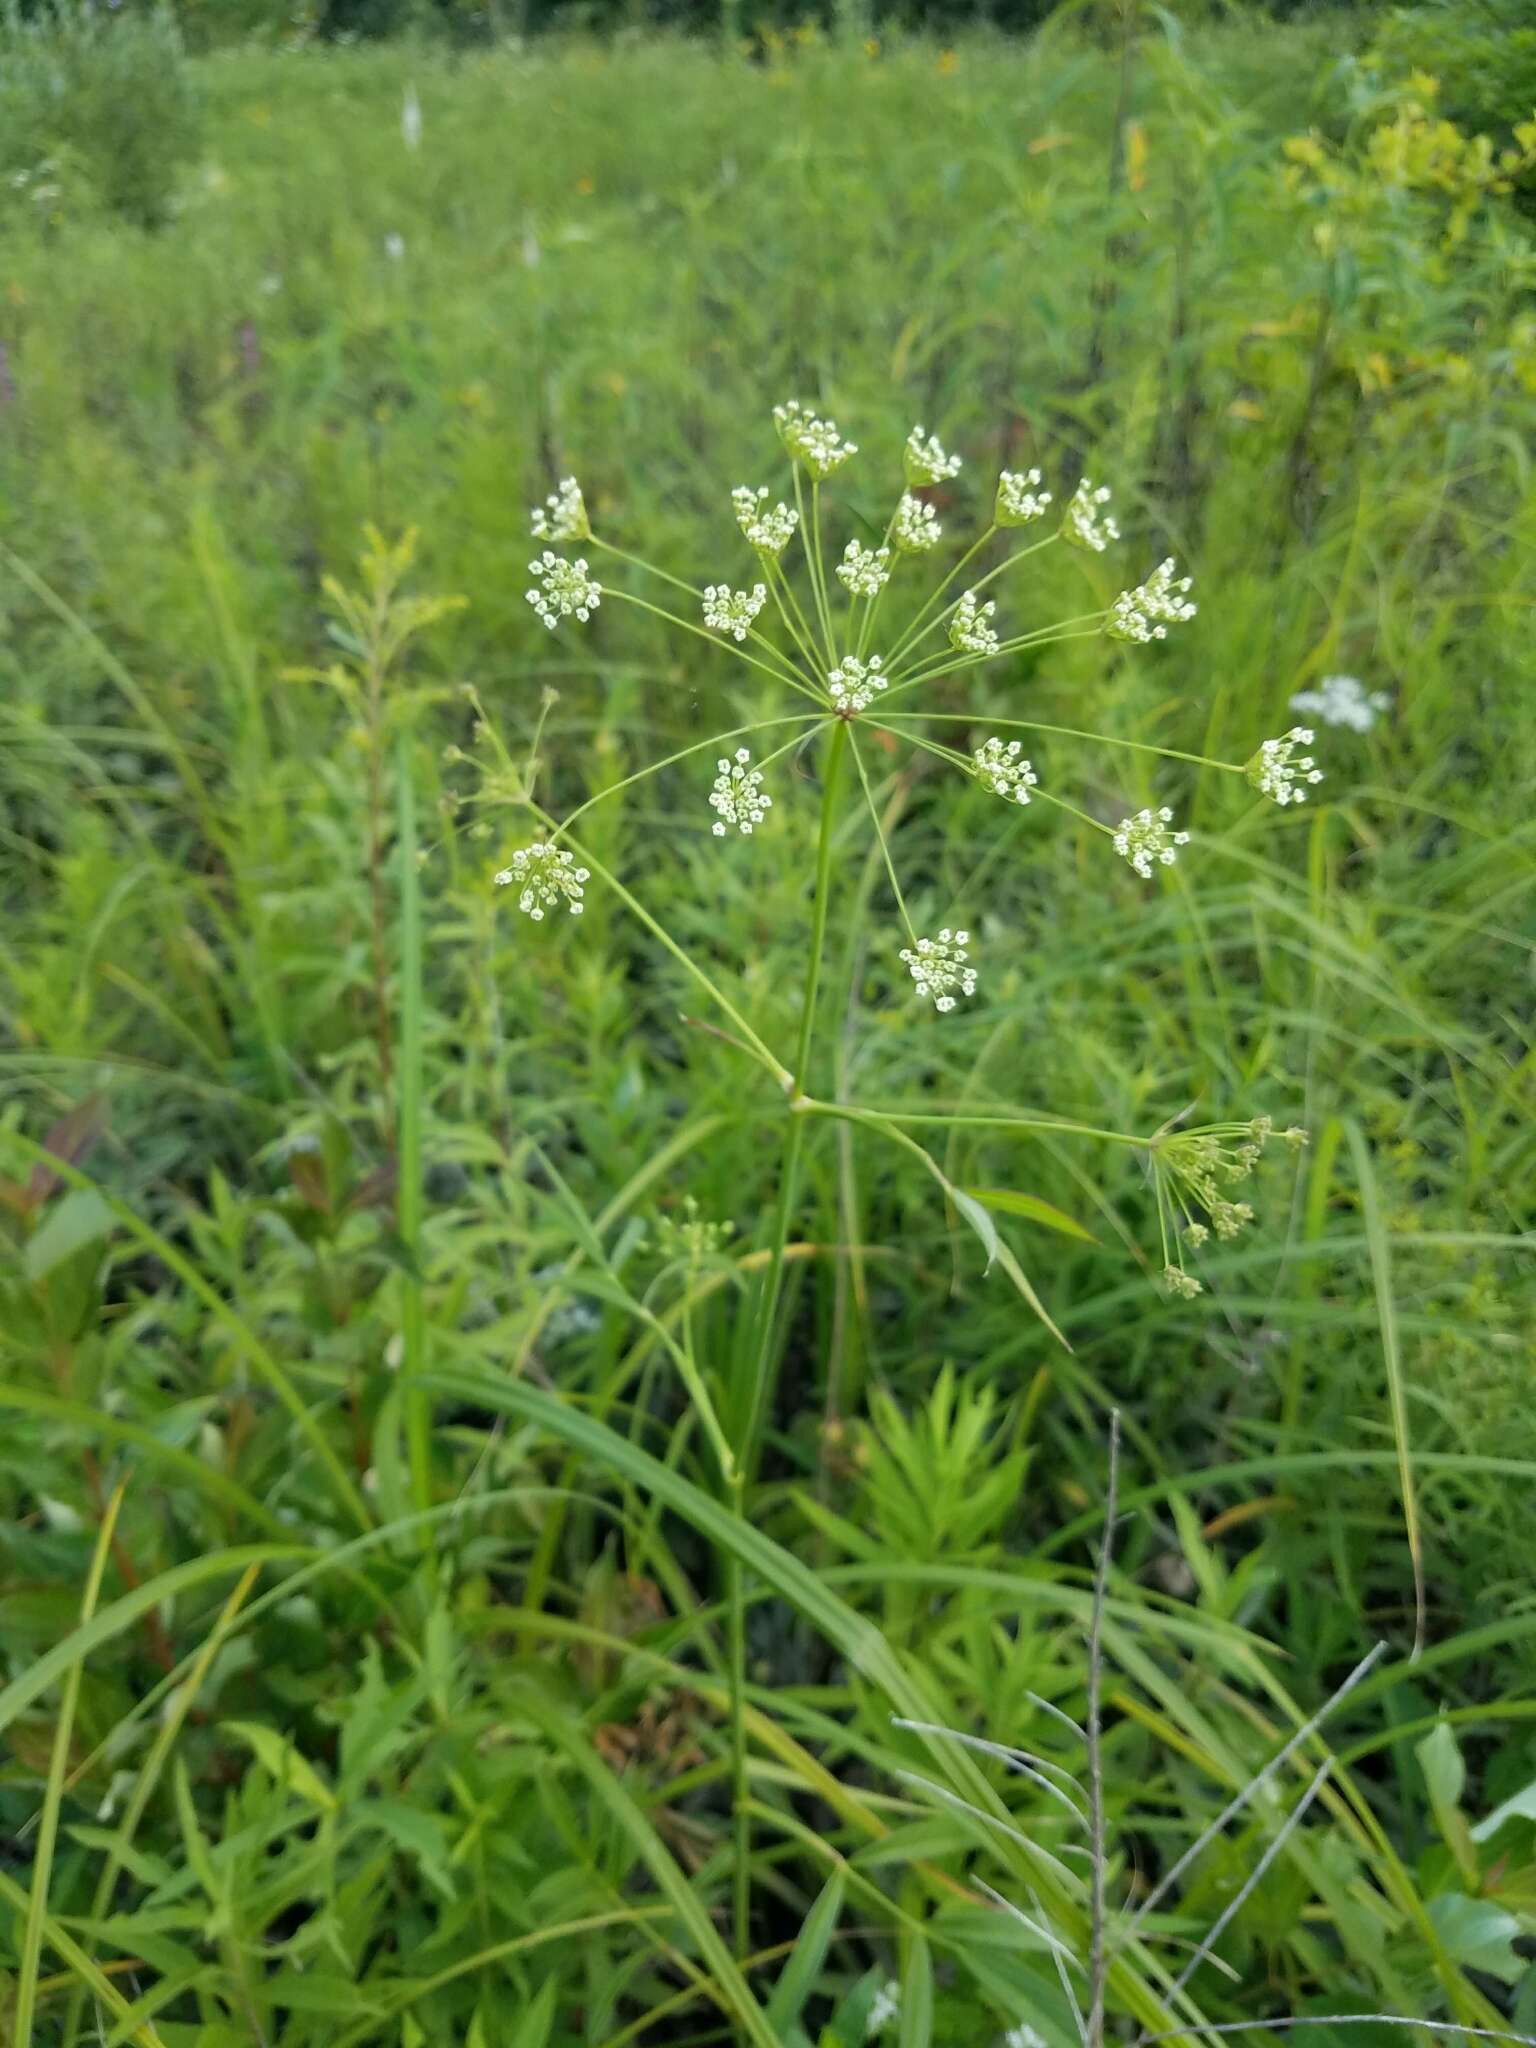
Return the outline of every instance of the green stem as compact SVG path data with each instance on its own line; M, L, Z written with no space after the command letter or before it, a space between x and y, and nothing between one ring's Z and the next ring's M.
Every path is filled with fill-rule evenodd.
M657 761L592 795L572 812L558 829L557 837L561 836L583 815L597 804L660 771L701 751L711 750L736 738L791 725L800 726L816 724L816 714L797 714L792 716L746 724L706 738Z
M1233 764L1177 749L1035 721L995 718L979 714L913 712L890 714L899 718L973 725L989 725L1004 729L1031 731L1052 736L1070 737L1108 746L1149 753L1227 772L1243 774L1243 764Z
M890 656L893 667L907 648L925 635L920 630L924 620L964 568L989 541L998 529L994 521L972 545L936 587L909 626Z
M815 636L778 557L765 558L764 566L769 575L770 587L786 628L810 666L813 676L822 673L824 665L815 648Z
M916 947L917 937L902 894L871 786L857 744L849 732L850 745L895 900L910 943Z
M732 1024L746 1049L787 1093L796 1079L781 1063L717 985L644 907L588 849L564 832L541 807L529 801L528 810L553 836L558 833L576 856L652 934L670 955L698 982Z
M1101 628L1094 626L1081 631L1052 628L1005 642L989 653L950 654L935 660L931 666L903 675L888 693L887 698L952 674L972 669L1021 651L1031 650L1080 638L1100 637Z
M402 1392L412 1501L418 1511L432 1506L431 1401L421 1381L427 1366L427 1330L421 1273L423 1205L422 1117L424 1073L423 1040L424 991L422 913L410 730L404 728L398 736L396 756L400 974L400 1012L397 1084L397 1227L405 1255L401 1275ZM431 1532L423 1525L421 1543L430 1548Z
M729 1727L733 1820L733 1913L735 1954L743 1960L750 1951L751 1867L751 1816L745 1718L746 1696L746 1602L743 1570L739 1553L732 1550L726 1565L726 1595L728 1607L728 1653ZM737 1471L732 1477L729 1502L737 1521L745 1523L744 1473Z
M717 650L722 651L770 676L776 683L787 684L815 700L815 692L797 672L772 665L747 652L730 637L714 633L629 592L608 588L602 594L645 610L675 626L704 640Z

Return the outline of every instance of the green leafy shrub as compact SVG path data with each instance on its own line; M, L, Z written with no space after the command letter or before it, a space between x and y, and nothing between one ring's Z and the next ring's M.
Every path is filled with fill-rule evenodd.
M1369 65L1389 75L1419 70L1440 80L1443 113L1462 126L1507 131L1536 111L1536 22L1526 0L1432 0L1432 4L1392 11L1367 53Z
M51 0L47 8L24 17L13 3L0 20L0 177L15 202L45 206L52 214L96 203L141 225L154 226L169 212L180 173L197 148L200 130L196 98L175 19L165 7L115 16L74 0Z

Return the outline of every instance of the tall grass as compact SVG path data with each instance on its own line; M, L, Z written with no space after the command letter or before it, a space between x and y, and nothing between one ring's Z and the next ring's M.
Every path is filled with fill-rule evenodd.
M983 2043L1013 2024L1071 2044L1095 1918L1083 1836L1030 1777L891 1716L1027 1748L1059 1786L1081 1778L1099 1558L1109 2026L1371 2011L1526 2030L1530 1779L1531 817L1529 392L1519 370L1526 229L1493 202L1450 249L1432 199L1388 191L1348 215L1282 185L1283 137L1346 124L1328 25L1137 38L1108 182L1120 73L1071 36L733 62L672 42L447 59L404 49L211 58L197 67L214 140L160 233L21 213L0 260L0 728L4 1125L5 1774L17 2038L271 2043L857 2039L887 1977L904 1986L903 2042ZM466 777L475 691L553 815L759 707L703 645L605 605L584 639L545 635L523 601L527 506L575 468L609 535L703 582L734 561L727 485L758 477L771 398L817 395L870 451L925 419L973 461L1115 480L1134 573L1172 550L1196 569L1201 614L1167 650L1070 643L996 677L987 710L1234 760L1291 723L1290 696L1341 670L1393 699L1369 734L1324 733L1329 780L1301 813L1250 810L1125 750L1083 798L1095 817L1178 796L1196 841L1153 891L1037 807L1012 824L924 757L868 751L870 791L922 915L975 899L1016 959L937 1032L913 1022L878 846L806 791L777 803L752 866L723 855L685 763L594 808L582 845L776 1043L797 1042L819 847L842 895L816 991L830 1099L1036 1112L1115 1131L1269 1111L1314 1133L1297 1181L1269 1169L1256 1232L1206 1255L1199 1302L1157 1293L1154 1201L1135 1154L1086 1138L962 1128L938 1158L951 1187L1008 1191L1007 1227L1071 1355L955 1235L940 1189L836 1120L799 1119L786 1178L782 1106L755 1100L684 969L610 889L592 887L576 943L532 943L488 885L507 848ZM365 702L292 673L355 660L321 580L349 580L365 522L423 531L408 590L463 592ZM1138 1928L1135 1903L1382 1636L1387 1655ZM738 1513L678 1354L754 1454ZM1125 1432L1113 1553L1101 1545L1110 1410ZM665 1229L692 1215L736 1229L678 1268ZM1281 1846L1182 1992L1178 1973L1278 1839ZM419 151L399 131L407 83L423 109Z

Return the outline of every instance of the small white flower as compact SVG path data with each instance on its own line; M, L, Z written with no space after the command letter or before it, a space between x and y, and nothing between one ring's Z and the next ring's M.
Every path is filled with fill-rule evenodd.
M530 515L532 532L535 538L562 542L585 539L590 536L590 526L581 488L574 476L560 480L557 490L549 495L543 506L531 508Z
M979 605L976 591L966 591L956 605L949 621L948 636L952 646L958 650L987 655L995 653L999 645L999 636L989 623L997 608L993 600Z
M541 587L530 588L524 596L549 629L553 630L559 619L573 615L584 624L601 603L601 586L589 574L587 561L582 558L567 562L546 548L528 567Z
M1113 516L1100 509L1108 503L1111 494L1108 486L1094 487L1086 476L1079 483L1067 510L1061 533L1063 539L1094 552L1103 552L1110 541L1119 540L1119 529Z
M853 596L871 598L878 594L889 579L890 549L884 546L873 549L865 548L855 539L847 544L842 562L836 566L836 574Z
M1004 2037L1003 2048L1048 2048L1045 2039L1037 2029L1027 2023L1021 2023L1007 2031Z
M767 504L768 488L740 486L732 490L732 500L739 527L750 545L761 555L776 558L783 553L799 522L799 512L781 501L770 510Z
M1038 785L1038 778L1029 759L1023 756L1021 742L1015 739L1005 744L999 737L992 736L973 755L976 774L985 787L1001 797L1023 804L1029 804L1031 790Z
M955 1008L956 991L967 998L974 993L977 979L975 970L967 965L968 931L942 928L935 939L918 939L915 948L903 948L899 957L907 966L919 994L932 999L938 1012L945 1013Z
M566 903L574 916L583 913L583 886L589 878L589 869L576 865L571 851L540 841L513 853L509 866L494 875L497 886L519 886L518 910L541 922L547 909Z
M1012 527L1027 524L1041 517L1053 501L1051 492L1040 490L1043 475L1037 467L1018 474L1004 470L999 477L994 514L994 523L1000 527Z
M929 552L938 542L942 533L934 508L906 492L898 505L893 528L893 539L899 551L917 554Z
M799 460L813 477L820 480L830 475L858 450L856 444L842 441L834 421L820 418L804 410L796 400L773 407L773 416L782 442L793 458Z
M397 232L391 232L384 237L383 248L386 257L393 262L399 262L404 258L406 251L406 244L402 235Z
M772 798L762 789L763 777L762 769L752 768L750 750L744 746L737 749L733 759L721 758L717 764L718 772L710 793L709 803L719 815L712 828L714 836L725 837L728 827L734 826L742 835L749 836L771 806Z
M928 436L923 425L919 424L913 428L906 442L904 452L904 472L909 485L928 485L954 478L962 468L962 459L957 455L947 455L936 436Z
M1310 729L1297 726L1281 737L1264 741L1246 768L1246 776L1252 786L1281 805L1305 802L1307 785L1314 785L1325 779L1309 754L1293 759L1296 748L1313 743L1315 733Z
M1114 602L1105 630L1110 637L1141 643L1166 638L1167 624L1183 622L1195 615L1198 607L1187 599L1191 578L1174 578L1175 563L1173 558L1165 558L1142 586L1121 593Z
M1164 1287L1171 1296L1193 1299L1203 1291L1201 1282L1189 1274L1180 1266L1169 1264L1165 1267L1162 1277Z
M1290 707L1316 717L1325 725L1344 727L1360 733L1369 732L1378 717L1391 709L1391 698L1388 692L1368 692L1360 679L1347 675L1332 675L1322 678L1317 689L1302 691L1291 698Z
M866 2038L871 2038L886 2028L900 2017L900 1985L894 1980L888 1980L879 1990L870 2008L866 2026Z
M1145 809L1123 820L1114 832L1114 850L1126 859L1143 878L1151 878L1153 861L1172 866L1176 857L1176 848L1188 843L1190 835L1187 831L1169 832L1173 816L1171 809L1165 806L1158 810Z
M405 89L402 106L401 124L402 138L407 149L413 151L419 148L422 139L423 125L420 103L414 83L408 83Z
M767 599L767 586L759 581L750 591L733 592L726 584L705 586L702 607L705 624L714 631L733 636L739 642L743 641Z
M828 674L827 689L835 708L840 712L853 713L864 711L876 695L887 688L888 680L883 671L883 657L872 655L867 663L852 655L848 655Z

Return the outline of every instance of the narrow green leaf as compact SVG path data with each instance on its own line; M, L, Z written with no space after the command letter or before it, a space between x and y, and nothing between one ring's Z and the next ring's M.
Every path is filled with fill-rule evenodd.
M113 1224L112 1214L103 1198L93 1190L76 1188L58 1202L26 1244L24 1260L27 1277L35 1283L43 1279L73 1253L108 1236Z
M275 1781L323 1811L336 1811L336 1797L308 1761L297 1751L290 1740L277 1730L264 1724L230 1721L222 1724L225 1731L248 1745L261 1765Z
M835 1867L806 1918L767 2007L768 2025L781 2031L799 2017L806 1999L817 1983L840 1916L846 1888L846 1876L841 1864Z
M1079 1221L1040 1197L1012 1190L991 1188L970 1188L963 1191L989 1209L1021 1217L1086 1243L1097 1245L1100 1241Z
M933 1979L931 1955L927 1941L920 1935L913 1935L910 1941L903 1981L900 2020L899 2048L931 2048L933 2017Z

